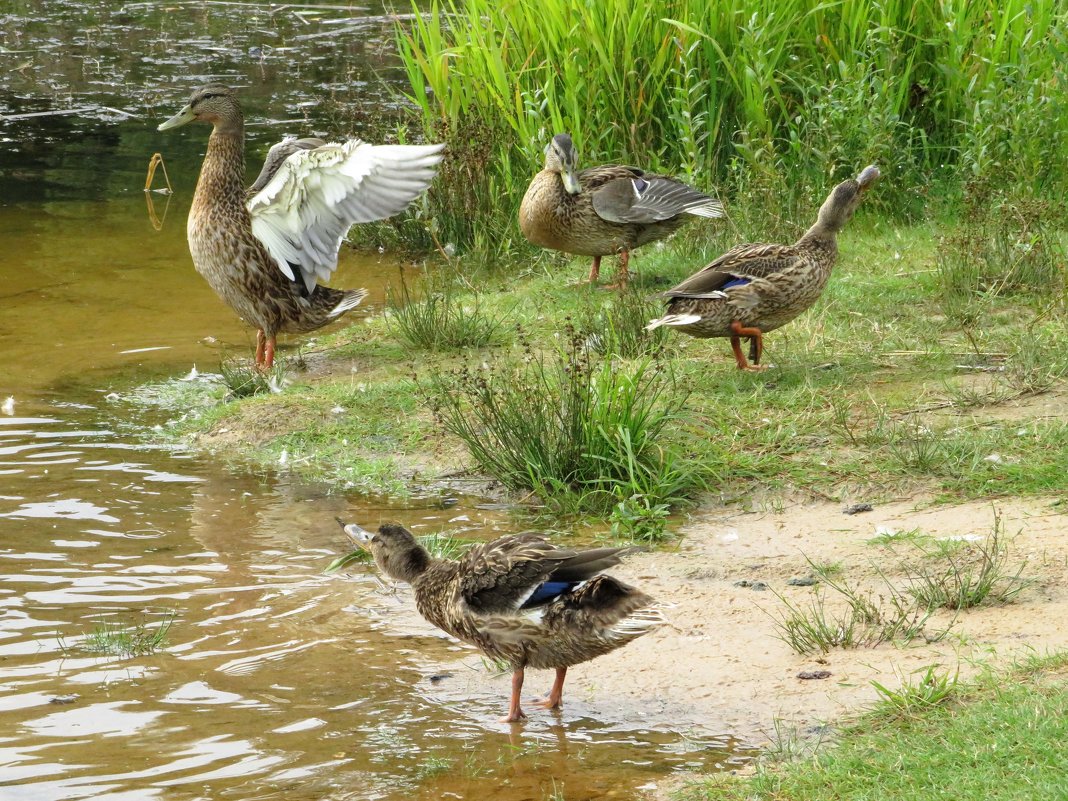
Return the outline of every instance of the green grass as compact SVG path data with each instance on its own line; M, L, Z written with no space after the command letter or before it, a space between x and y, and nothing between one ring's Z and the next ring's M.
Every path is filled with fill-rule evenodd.
M1003 529L1003 522L999 514L995 513L993 527L983 541L972 543L963 540L935 541L940 544L948 542L958 546L950 550L913 541L913 546L925 559L912 562L906 566L909 584L908 592L929 609L942 608L958 610L984 605L1008 604L1033 582L1022 576L1027 564L1026 559L1014 565L1010 559L1010 544Z
M666 507L683 503L706 484L716 467L687 460L671 430L680 418L687 394L676 386L669 367L649 357L626 361L596 356L579 330L565 322L559 347L539 354L523 336L518 360L464 366L453 372L436 374L424 385L427 401L445 430L462 440L479 469L511 489L533 491L546 503L559 509L605 513L616 506L621 531L634 531L639 539L658 539Z
M1008 673L988 672L972 683L958 681L946 671L927 670L902 690L885 691L873 712L845 730L832 748L823 749L815 758L778 765L768 764L751 778L714 777L691 786L678 795L687 801L802 801L892 799L896 801L923 801L950 796L961 801L1014 801L1018 799L1052 799L1065 797L1063 777L1068 769L1068 752L1062 746L1068 734L1068 659L1059 655L1034 660Z
M599 379L661 381L671 385L661 432L645 440L645 459L671 450L709 470L718 499L750 507L761 497L797 492L832 498L863 496L874 502L917 492L948 500L1062 494L1068 487L1068 416L1063 414L1063 372L1068 366L1068 327L1057 295L1040 287L985 297L980 326L970 333L942 313L942 285L937 266L942 241L959 223L896 226L866 215L842 235L841 256L824 296L808 313L766 337L766 359L776 367L760 375L736 371L726 340L694 340L675 333L644 348L635 330L644 315L657 309L655 293L734 241L738 233L710 225L700 238L675 237L666 247L637 251L633 260L640 273L633 291L624 296L572 284L589 270L583 259L503 274L471 265L471 281L479 283L480 309L522 328L524 340L488 344L476 354L446 350L429 357L399 340L387 318L371 318L323 336L319 344L338 356L339 372L313 377L294 371L283 392L224 402L215 382L167 382L136 393L140 400L183 413L162 435L189 438L264 467L289 471L364 491L400 495L464 466L484 470L462 440L440 426L424 403L426 385L463 371L502 383L528 369L536 356L553 382L569 325L575 329L592 366L609 365ZM664 514L667 494L696 498L701 484L664 493L661 479L628 466L601 486L591 473L534 475L551 490L553 480L565 490L552 502L557 515L576 511L589 490L597 491L583 511L605 518L625 538L674 525ZM599 453L601 467L622 464L622 439L600 441L598 452L577 439L549 453ZM526 461L514 462L515 487L530 487ZM976 344L996 371L976 374ZM620 336L604 334L608 320ZM529 418L526 402L515 411ZM460 397L457 412L469 408Z
M619 1L548 0L540 4L496 3L491 0L433 0L428 15L397 22L396 42L410 83L414 122L430 138L448 141L450 154L429 203L440 241L500 253L523 247L512 221L528 180L540 168L543 147L554 132L572 132L584 163L632 163L675 174L705 189L720 188L747 222L768 231L828 184L874 161L886 166L891 177L876 203L897 219L915 219L929 202L955 204L963 192L986 194L992 185L1023 185L1053 199L1062 196L1068 171L1068 133L1058 121L1068 103L1063 45L1068 27L1068 11L1054 0L958 3L819 3L814 0L682 0L650 6Z
M102 620L89 632L84 636L80 644L82 649L89 652L129 658L151 654L166 646L169 631L177 614L173 611L166 614L158 624L151 624L145 621L133 624Z
M398 289L391 287L387 293L388 322L391 330L397 337L413 347L433 351L466 348L479 348L504 338L504 322L502 317L486 315L481 308L481 299L477 293L463 291L458 285L458 279L444 271L440 274L431 273L424 279L421 293L413 293L407 283L402 280Z

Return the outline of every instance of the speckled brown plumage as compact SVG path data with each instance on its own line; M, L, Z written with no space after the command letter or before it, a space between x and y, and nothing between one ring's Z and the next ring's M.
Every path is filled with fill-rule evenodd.
M194 266L219 296L247 323L263 331L268 340L280 333L306 333L322 327L337 317L331 313L347 297L363 298L365 290L343 291L320 285L308 296L303 285L286 277L252 231L250 215L245 204L243 126L239 117L221 131L217 126L211 135L187 222L187 235Z
M601 572L619 563L621 556L633 549L612 547L581 551L557 547L535 534L512 535L474 547L457 561L435 560L404 527L389 524L372 534L350 524L345 530L372 553L379 568L389 577L411 583L419 613L434 625L496 659L509 663L515 672L508 720L517 720L524 716L518 702L524 667L557 669L557 681L545 705L559 706L565 669L605 654L642 635L663 620L651 597Z
M569 135L560 134L554 137L547 149L544 169L534 177L522 201L519 214L520 228L526 238L536 245L573 254L595 257L589 280L597 280L601 256L620 254L620 283L626 283L629 250L669 236L694 216L722 216L719 202L671 177L652 174L633 167L608 165L575 171L577 155Z
M729 337L740 369L759 369L763 334L781 327L811 307L823 292L837 257L837 234L852 216L865 191L879 176L878 169L871 165L855 180L847 180L836 187L821 207L816 223L793 245L767 244L746 244L735 247L686 280L664 293L667 300L666 315L650 323L649 328L666 325L695 337ZM741 354L739 337L751 337L750 365Z

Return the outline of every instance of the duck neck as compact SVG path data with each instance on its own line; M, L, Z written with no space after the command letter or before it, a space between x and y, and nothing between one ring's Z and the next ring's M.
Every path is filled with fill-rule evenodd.
M433 557L421 546L417 545L405 553L391 564L391 573L394 578L414 585L418 583L421 577L425 575L434 562Z
M244 208L245 178L243 127L241 121L224 126L216 125L209 139L207 151L200 174L193 202L196 207L233 204Z
M840 228L823 221L818 221L810 227L797 243L798 246L806 246L829 252L834 255L837 251L837 235Z

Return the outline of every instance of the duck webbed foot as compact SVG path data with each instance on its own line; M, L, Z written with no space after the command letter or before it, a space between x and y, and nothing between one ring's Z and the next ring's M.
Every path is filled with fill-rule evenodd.
M762 332L760 328L743 326L740 321L735 320L730 327L731 335L730 340L732 349L737 363L738 369L752 371L760 371L768 368L758 363L763 351ZM750 339L750 357L752 364L748 363L742 352L741 341L742 336Z

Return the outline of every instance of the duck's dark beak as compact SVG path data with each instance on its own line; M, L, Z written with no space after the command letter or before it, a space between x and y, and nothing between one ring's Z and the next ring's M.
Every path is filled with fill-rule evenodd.
M879 168L875 164L867 166L858 176L857 181L862 193L879 179L881 175Z
M354 523L346 524L338 518L338 521L346 535L357 545L362 548L368 548L370 542L374 534L363 529L358 525Z
M158 126L157 131L163 131L182 126L196 119L196 115L191 108L190 105L186 105L175 115Z

